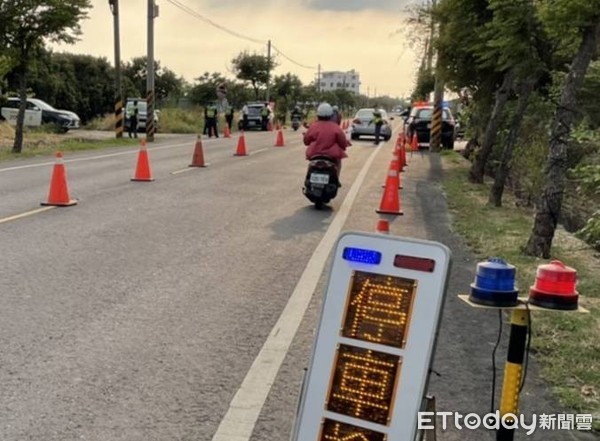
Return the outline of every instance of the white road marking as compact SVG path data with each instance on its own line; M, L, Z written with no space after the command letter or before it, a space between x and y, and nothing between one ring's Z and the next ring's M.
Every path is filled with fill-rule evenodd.
M329 255L348 217L359 190L375 157L383 149L375 149L361 170L340 208L306 267L276 324L273 328L237 392L231 402L228 410L212 439L214 441L248 441L251 436L262 408L291 343L297 331L314 292Z
M23 213L12 216L6 218L0 219L0 224L20 219L29 216L37 214L46 211L47 211L58 207L54 206L47 206L38 209Z

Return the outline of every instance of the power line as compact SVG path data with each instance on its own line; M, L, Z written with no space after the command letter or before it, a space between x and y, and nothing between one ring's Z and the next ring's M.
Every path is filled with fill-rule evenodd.
M239 38L259 44L266 44L266 41L252 38L231 30L203 16L197 12L177 0L166 0L175 6L180 9L196 18L209 24L223 31Z
M235 31L233 31L205 17L184 4L178 0L166 0L171 4L190 15L233 36L255 43L265 45L268 41L261 40L246 36ZM285 54L283 52L273 45L272 48L280 55L292 63L300 67L308 69L318 69L315 67L302 64L294 60Z
M298 66L303 68L315 70L318 68L314 66L307 66L297 62L292 59L283 53L283 52L273 45L272 44L272 48L280 55L285 58L289 61Z

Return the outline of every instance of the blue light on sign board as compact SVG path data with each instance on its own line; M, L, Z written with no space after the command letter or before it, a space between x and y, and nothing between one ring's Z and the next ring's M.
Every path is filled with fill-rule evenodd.
M343 259L354 262L362 263L367 264L376 265L380 264L382 255L379 251L363 249L360 248L346 247L343 252Z

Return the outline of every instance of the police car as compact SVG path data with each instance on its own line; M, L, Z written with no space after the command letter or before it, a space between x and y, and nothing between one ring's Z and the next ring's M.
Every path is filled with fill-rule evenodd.
M27 98L24 123L25 127L36 127L45 124L55 124L61 132L65 133L72 129L78 129L80 126L80 119L78 115L71 111L54 109L55 108L41 99L33 98ZM9 97L0 110L1 119L6 120L9 124L16 125L17 117L21 101L19 97Z

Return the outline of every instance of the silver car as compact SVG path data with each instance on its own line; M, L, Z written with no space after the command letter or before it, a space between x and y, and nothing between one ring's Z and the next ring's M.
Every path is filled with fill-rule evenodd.
M375 108L364 108L359 110L358 110L352 122L351 137L352 140L356 140L363 136L375 136L375 125L371 122L374 117ZM381 128L380 136L387 141L392 137L392 129L390 123L391 118L388 115L386 111L382 109L378 109L384 122Z

